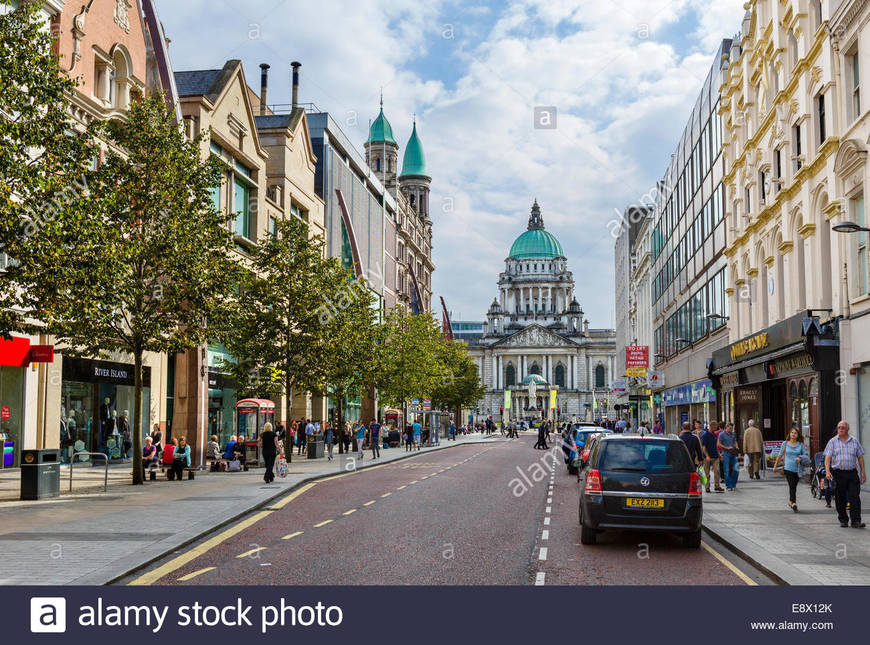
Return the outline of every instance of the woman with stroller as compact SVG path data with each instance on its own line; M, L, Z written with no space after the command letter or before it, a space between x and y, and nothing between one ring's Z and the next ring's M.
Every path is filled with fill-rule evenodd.
M800 459L807 454L804 447L802 434L797 427L792 426L787 439L782 445L772 469L775 473L782 459L784 474L787 480L789 488L789 506L796 514L798 510L796 502L796 491L798 483L803 471Z

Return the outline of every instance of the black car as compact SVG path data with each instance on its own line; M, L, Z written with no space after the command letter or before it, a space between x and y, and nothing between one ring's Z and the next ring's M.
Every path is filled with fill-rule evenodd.
M592 446L587 460L581 462L579 518L581 529L581 542L588 545L596 542L597 533L606 529L673 532L681 534L685 546L699 548L701 541L702 502L702 485L684 442L675 436L650 436L610 434L599 437Z

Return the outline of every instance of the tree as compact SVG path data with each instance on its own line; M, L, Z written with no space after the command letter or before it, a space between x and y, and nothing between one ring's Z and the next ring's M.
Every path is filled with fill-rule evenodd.
M331 395L337 404L336 429L340 437L344 429L344 403L347 397L360 396L374 383L377 374L378 348L382 329L378 322L377 300L363 279L355 280L349 270L343 269L335 274L326 290L327 296L320 308L320 321L326 326L320 340L326 345L317 351L320 361L318 373L321 381L311 385L317 393L323 396ZM343 443L339 441L339 452L343 452Z
M439 347L441 340L441 328L430 313L412 315L400 307L394 307L387 317L384 333L384 341L380 346L379 370L377 384L380 397L387 405L405 410L410 398L431 396L445 375L439 357Z
M233 304L232 322L223 333L224 344L239 362L224 366L245 389L264 395L286 395L285 418L289 424L294 387L308 392L324 382L327 325L321 319L321 307L325 305L345 274L338 260L322 256L323 239L319 237L310 237L308 225L294 217L277 222L275 233L260 240L251 254L249 266ZM285 452L290 459L289 444Z
M95 151L88 137L71 135L75 127L67 112L67 94L75 89L76 83L65 75L52 51L52 38L40 17L40 3L22 3L15 9L0 16L0 139L0 230L0 253L17 259L25 254L23 247L39 233L44 221L55 218L64 206L83 192L87 186L84 174ZM0 271L0 336L20 327L22 319L14 308L17 284L8 274Z
M67 347L63 353L96 356L117 352L133 356L135 389L133 419L133 484L142 484L142 366L145 352L179 352L202 343L211 336L208 321L218 316L218 305L229 297L237 280L228 219L213 206L211 190L220 180L220 163L213 159L202 160L203 139L186 140L160 94L131 105L125 117L96 124L94 134L107 143L104 162L87 174L87 191L59 208L58 216L44 222L38 236L19 248L18 262L8 273L19 287L18 303L24 311L40 321Z
M470 407L477 403L485 394L486 388L480 381L477 367L467 352L465 345L461 342L443 339L440 346L439 359L444 371L444 376L439 384L432 392L433 408L442 410L457 411L464 407Z

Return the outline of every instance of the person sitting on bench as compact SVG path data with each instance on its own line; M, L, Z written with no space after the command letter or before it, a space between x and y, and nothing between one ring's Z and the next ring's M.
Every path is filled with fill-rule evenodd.
M247 470L246 462L245 435L239 435L233 450L234 459L238 459L242 470Z
M145 473L152 467L156 465L158 456L157 453L157 448L152 444L152 440L150 436L146 437L142 452L143 478Z
M190 448L187 444L185 437L181 437L178 442L178 444L175 448L172 466L172 470L177 480L181 482L184 469L191 467Z
M176 438L172 438L164 447L162 457L162 466L166 469L171 469L173 462L175 449L178 444L178 440Z
M217 435L212 435L210 440L207 445L205 453L206 459L211 464L210 469L213 472L219 470L221 454L221 451Z

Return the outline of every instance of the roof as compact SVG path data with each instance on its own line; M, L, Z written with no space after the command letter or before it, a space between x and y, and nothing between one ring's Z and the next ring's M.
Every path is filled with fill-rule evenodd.
M236 67L242 64L237 58L226 61L222 69L198 70L174 72L174 77L179 97L190 96L204 96L213 102L217 99L226 83L230 78Z
M526 259L537 258L552 259L558 257L564 257L564 253L560 243L552 234L543 229L530 229L521 234L514 242L511 248L509 256L514 259Z
M379 114L371 126L369 136L369 143L379 142L384 142L397 145L393 135L392 128L389 122L384 115L383 107L381 106Z
M287 114L273 115L263 115L255 116L255 122L258 129L274 129L287 128L291 130L295 129L305 112L303 108L297 107Z
M427 173L425 157L422 145L416 130L416 122L414 122L412 133L406 146L403 158L402 172L400 176L421 176L428 177Z

